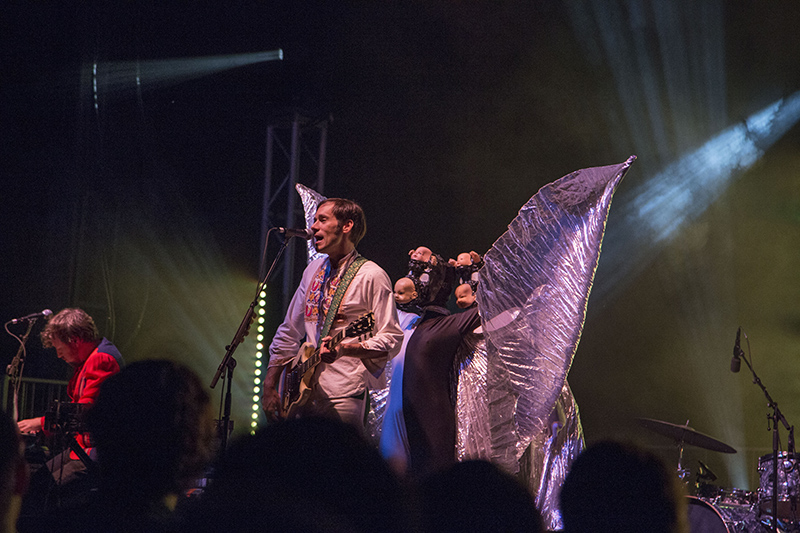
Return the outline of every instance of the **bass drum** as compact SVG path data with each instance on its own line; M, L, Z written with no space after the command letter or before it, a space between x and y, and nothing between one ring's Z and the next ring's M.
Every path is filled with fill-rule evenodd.
M688 514L689 532L694 533L748 533L752 531L760 531L756 506L746 505L718 505L697 497L688 496Z

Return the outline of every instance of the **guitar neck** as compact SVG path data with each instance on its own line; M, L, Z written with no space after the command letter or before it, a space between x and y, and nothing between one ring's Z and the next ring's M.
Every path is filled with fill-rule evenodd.
M304 373L311 368L317 365L320 361L320 353L321 347L317 347L312 355L304 362L297 366L301 373ZM334 349L346 336L347 328L334 335L328 345L330 349Z

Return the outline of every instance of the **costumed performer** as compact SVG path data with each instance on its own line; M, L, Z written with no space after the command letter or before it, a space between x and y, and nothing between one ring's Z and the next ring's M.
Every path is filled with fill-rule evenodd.
M416 303L422 308L422 314L406 348L403 378L403 410L409 447L409 474L413 477L421 477L452 465L456 460L456 417L450 384L455 355L465 336L481 325L477 306L452 316L446 307L452 288L455 276L454 268L439 255L421 246L410 256L408 277L414 282L418 295Z

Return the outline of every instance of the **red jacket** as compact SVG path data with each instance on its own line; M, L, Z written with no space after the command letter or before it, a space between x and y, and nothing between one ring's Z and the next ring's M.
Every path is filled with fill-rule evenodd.
M118 372L123 364L122 356L116 347L104 337L100 343L84 362L81 366L77 367L68 384L67 391L70 400L75 403L89 404L94 403L99 391L100 386L105 379ZM87 445L87 435L78 433L76 440L88 453L90 449ZM77 460L78 456L71 451L71 458ZM45 423L43 416L42 421L43 428Z

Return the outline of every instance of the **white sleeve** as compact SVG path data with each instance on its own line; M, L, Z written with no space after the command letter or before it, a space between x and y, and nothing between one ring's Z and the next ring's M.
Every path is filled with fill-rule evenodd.
M299 286L296 290L290 303L283 322L277 329L269 348L270 357L268 366L283 366L296 355L302 342L306 338L305 322L304 317L305 313L306 295L308 284L318 268L318 260L310 264L305 270Z
M397 314L393 293L388 275L382 269L378 267L371 271L364 289L365 296L369 299L369 307L375 314L375 335L363 342L364 347L371 350L386 351L390 359L399 352L404 335L398 321Z

